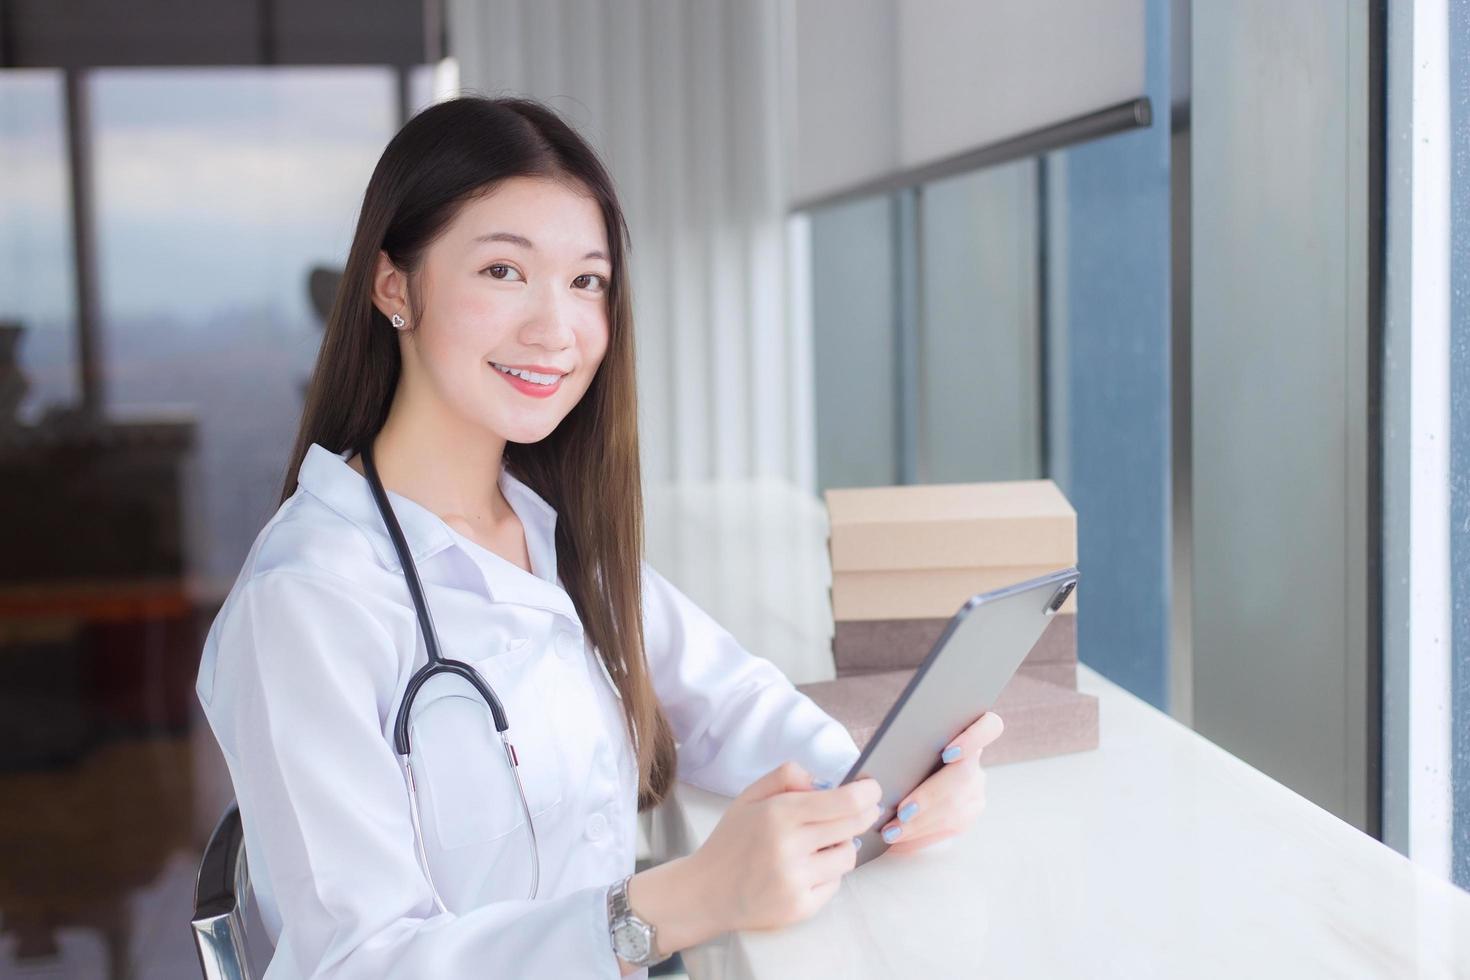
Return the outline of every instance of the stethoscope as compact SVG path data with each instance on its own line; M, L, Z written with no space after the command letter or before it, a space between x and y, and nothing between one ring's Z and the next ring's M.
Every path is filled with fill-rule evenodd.
M448 911L434 884L425 849L417 794L409 756L410 750L409 724L413 699L420 688L434 676L442 674L454 675L468 682L479 694L489 708L516 783L524 818L531 835L532 880L529 898L536 898L539 881L539 855L534 826L519 771L518 759L509 737L509 724L500 700L478 671L462 662L441 657L437 636L412 556L377 472L369 440L360 450L366 474L376 502L400 560L427 650L428 662L412 676L405 690L394 724L394 747L406 774L411 806L411 816L419 858L435 901L441 911Z

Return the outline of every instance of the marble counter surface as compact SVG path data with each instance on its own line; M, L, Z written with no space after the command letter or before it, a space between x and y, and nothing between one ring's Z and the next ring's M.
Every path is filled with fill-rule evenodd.
M988 807L971 832L916 854L887 854L849 874L836 897L813 918L778 932L729 934L683 954L692 978L937 977L1241 978L1246 977L1470 977L1470 895L1448 884L1084 667L1079 687L1101 698L1102 745L1095 751L988 769ZM654 847L666 854L685 853L707 837L723 812L726 799L681 783L655 817Z

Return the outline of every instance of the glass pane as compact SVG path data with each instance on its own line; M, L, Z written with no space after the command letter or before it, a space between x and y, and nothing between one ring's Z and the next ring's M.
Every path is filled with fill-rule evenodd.
M314 269L340 270L370 170L397 126L397 75L388 67L106 70L80 75L83 172L90 173L100 401L95 415L52 413L78 403L76 282L65 91L59 72L0 72L0 355L0 395L6 399L0 453L6 537L0 558L0 867L5 867L0 975L199 976L187 924L202 845L233 795L226 770L193 691L205 632L262 524L273 512L322 323L307 286ZM17 401L17 366L29 385Z
M320 336L321 319L311 305L308 281L313 268L342 268L358 205L377 156L396 128L395 77L383 68L115 70L95 73L90 89L94 131L104 404L111 418L182 419L196 429L187 498L191 533L184 553L188 571L220 590L233 579L255 534L276 508L282 472Z
M434 89L435 65L419 65L408 68L408 88L409 116L415 115L435 102Z
M896 330L896 257L891 200L883 197L839 205L811 214L812 301L818 491L831 487L890 485L898 482Z
M1037 160L1028 159L932 183L923 189L921 231L923 314L919 352L920 469L922 482L938 483L1031 479L1041 476L1040 354Z
M75 339L75 279L73 275L72 220L64 109L65 94L61 72L48 70L0 71L0 427L12 421L33 423L47 407L72 405L79 397Z

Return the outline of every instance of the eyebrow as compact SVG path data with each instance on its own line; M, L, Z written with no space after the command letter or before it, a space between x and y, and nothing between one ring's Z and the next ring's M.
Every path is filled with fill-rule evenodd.
M500 241L511 243L535 251L535 246L529 239L517 234L506 232L495 232L480 235L473 239L473 243L477 244L485 242ZM600 259L611 262L604 253L598 250L594 250L584 254L583 259Z

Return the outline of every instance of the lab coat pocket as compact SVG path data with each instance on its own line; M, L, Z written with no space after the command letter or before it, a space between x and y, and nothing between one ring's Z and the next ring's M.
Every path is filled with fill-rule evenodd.
M529 642L519 648L467 663L478 671L499 698L509 720L509 735L520 764L513 770L486 703L465 679L438 674L421 688L411 719L411 761L418 778L424 833L434 833L440 851L528 835L516 781L517 774L533 819L546 814L562 801L561 759L547 716L538 654Z

